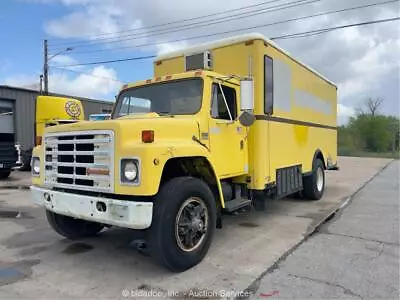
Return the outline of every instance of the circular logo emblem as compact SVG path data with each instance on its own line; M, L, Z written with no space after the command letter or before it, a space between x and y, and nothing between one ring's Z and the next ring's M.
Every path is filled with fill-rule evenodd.
M81 109L79 105L76 102L72 101L67 101L65 105L65 110L68 115L75 119L77 119L81 114Z

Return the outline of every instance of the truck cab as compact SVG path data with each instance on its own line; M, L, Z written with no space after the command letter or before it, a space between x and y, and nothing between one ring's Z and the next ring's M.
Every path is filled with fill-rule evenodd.
M59 232L72 238L85 233L80 232L70 235L68 229L60 229L60 219L79 216L90 223L96 231L106 224L138 229L150 228L149 247L155 251L154 256L164 260L164 253L158 253L167 245L175 254L168 254L167 266L174 270L182 270L194 265L207 249L217 221L217 216L225 206L221 180L244 176L248 171L247 139L248 129L239 121L241 97L239 80L208 71L195 71L155 78L125 86L120 93L110 121L83 122L46 128L42 147L35 149L32 160L34 202L46 206L49 223ZM191 252L199 253L196 259L182 260L176 253L189 257ZM233 193L246 193L245 182L243 188L230 192L225 188L231 199ZM166 228L177 237L171 241L165 234Z

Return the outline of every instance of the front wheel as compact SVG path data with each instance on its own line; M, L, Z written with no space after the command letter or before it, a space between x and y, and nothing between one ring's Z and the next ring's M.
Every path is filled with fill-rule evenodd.
M46 210L47 219L51 227L59 234L65 237L73 240L76 239L93 236L100 232L104 227L102 224L73 218L71 217L62 215Z
M162 187L154 202L153 220L149 232L149 247L150 255L160 263L169 269L175 272L181 272L194 266L200 262L204 257L209 249L216 226L216 204L215 199L208 185L199 179L191 177L179 177L172 179Z
M306 177L305 176L303 180L304 186L304 190L303 190L305 198L307 199L314 200L320 200L324 192L325 186L325 178L324 165L322 160L320 159L316 159L313 164L313 167L312 174Z
M0 170L0 179L5 179L9 177L11 173L11 170L9 169L5 170Z

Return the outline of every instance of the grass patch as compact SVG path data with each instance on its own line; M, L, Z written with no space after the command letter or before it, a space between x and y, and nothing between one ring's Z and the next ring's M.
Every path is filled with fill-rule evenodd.
M356 150L344 149L339 149L338 154L340 156L362 157L381 158L385 158L400 159L400 152L373 152Z

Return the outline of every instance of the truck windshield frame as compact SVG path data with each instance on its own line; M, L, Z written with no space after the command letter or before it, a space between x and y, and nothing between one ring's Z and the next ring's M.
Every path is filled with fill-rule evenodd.
M197 113L201 110L203 99L204 82L202 78L198 77L194 78L187 78L154 83L130 88L121 92L118 98L116 106L112 116L113 119L136 113L156 113L162 115L193 115Z

